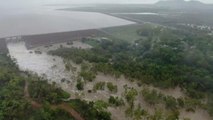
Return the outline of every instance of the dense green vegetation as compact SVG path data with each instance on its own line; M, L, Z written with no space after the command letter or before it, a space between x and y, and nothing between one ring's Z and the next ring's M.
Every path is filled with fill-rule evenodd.
M125 96L126 100L129 104L132 109L134 106L134 101L136 98L138 94L138 93L136 89L132 88L129 89L130 88L125 89Z
M83 115L83 117L87 119L88 120L111 120L110 116L112 115L104 109L106 109L108 105L102 101L93 102L89 102L89 103L85 101L82 101L78 99L74 100L72 100L70 101L70 105L73 107L79 112Z
M98 82L94 85L93 89L94 91L99 90L105 90L105 87L106 83L104 82Z
M142 94L145 101L151 105L161 104L165 105L166 109L169 110L175 111L176 110L180 108L180 109L183 108L187 110L185 111L189 111L194 112L196 108L203 108L205 105L200 102L202 101L199 101L199 100L186 97L187 98L177 98L177 99L171 96L167 96L162 94L163 93L160 93L155 90L150 90L146 88L142 90Z
M84 78L85 81L89 81L90 82L94 80L96 76L95 75L93 72L89 71L81 71L80 74L80 76Z
M60 120L58 119L63 120L75 120L74 118L70 117L70 115L66 112L60 109L51 109L50 106L46 105L48 106L46 106L38 111L37 111L34 113L32 118L30 119L37 120Z
M47 120L56 120L60 118L62 120L74 120L68 113L60 109L52 110L48 105L37 109L33 107L28 99L24 97L26 93L24 93L25 81L25 80L29 80L29 81L33 78L23 74L25 74L26 73L21 73L14 63L9 57L4 54L0 54L0 106L0 119L3 120L27 120L31 119L36 120L42 120L40 119ZM52 89L49 88L47 83L42 85L43 87L44 88L39 90L41 91L40 92L48 99L53 97L48 97L49 94L53 92L54 95L54 93L53 89L57 90L56 89L52 87ZM40 86L38 85L45 82L36 81L38 82L33 82L34 84L30 86L36 90L32 92L37 92L39 91L35 89ZM35 96L34 96L37 100L46 99L46 98L42 98L40 99ZM48 89L50 89L48 90L49 91L43 89Z
M24 99L23 98L24 92L23 94L24 88L24 79L23 77L19 75L19 71L18 69L10 58L4 54L0 54L0 119L3 120L11 120L18 119L27 120L30 116L32 109L29 103Z
M131 43L119 40L103 40L96 46L89 50L86 50L74 48L62 48L55 51L51 51L50 54L57 55L65 58L70 59L77 63L84 61L89 61L87 62L93 63L93 67L90 69L94 72L101 72L115 76L119 77L122 74L131 80L136 80L141 83L152 84L155 86L162 88L173 88L177 86L181 87L185 92L187 96L193 99L203 99L207 94L211 94L213 91L213 59L212 55L213 47L213 37L206 34L196 34L190 31L174 30L167 28L163 27L149 26L143 27L145 28L138 29L137 34L141 36L141 39L137 40L133 43ZM168 98L168 102L173 102L172 98Z
M108 99L109 104L113 105L111 106L117 106L115 107L121 106L125 104L123 99L122 98L110 96L109 101Z
M117 85L113 85L113 83L109 82L108 81L107 86L108 90L113 93L116 93L118 90Z
M43 103L47 102L52 104L56 104L59 103L63 101L63 99L67 99L71 96L69 94L65 92L60 88L57 87L55 83L49 85L47 82L48 81L43 81L39 80L37 81L31 81L29 87L29 91L31 98L32 98L36 101Z

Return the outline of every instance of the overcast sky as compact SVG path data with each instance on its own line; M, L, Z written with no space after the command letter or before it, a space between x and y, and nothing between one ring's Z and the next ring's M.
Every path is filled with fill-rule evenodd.
M159 0L0 0L0 9L2 12L6 9L17 8L30 8L35 7L36 9L38 5L53 4L79 4L98 3L140 3L151 4L156 2ZM213 0L199 0L205 3L213 3Z
M0 4L9 4L7 3L18 4L16 5L21 4L44 4L53 3L51 4L58 3L76 3L74 4L79 3L154 3L158 1L159 0L0 0L1 3ZM213 3L213 0L199 0L205 3Z

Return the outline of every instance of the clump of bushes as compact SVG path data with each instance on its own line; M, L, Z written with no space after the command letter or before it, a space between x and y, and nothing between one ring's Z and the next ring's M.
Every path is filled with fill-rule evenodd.
M94 72L90 71L81 71L80 74L80 76L84 78L84 80L91 82L96 78L96 76Z
M165 105L167 109L169 109L176 110L178 106L177 100L173 97L169 96L168 96L164 98L165 102Z
M160 104L160 103L164 104L166 108L171 110L174 111L178 109L179 108L184 108L187 110L185 111L191 112L195 112L195 109L198 107L203 108L204 106L201 102L201 101L196 99L190 98L177 98L177 99L171 96L166 96L160 93L155 90L150 90L145 88L145 89L142 90L142 94L145 101L151 105Z
M86 63L82 63L81 66L81 73L80 71L79 75L84 78L85 82L86 81L92 82L96 77L96 73L92 70L91 71L91 66L90 65Z
M95 84L93 88L94 91L99 90L105 90L105 87L106 83L104 82L99 82Z
M101 101L91 102L83 101L79 99L74 99L76 100L71 100L70 103L71 106L80 113L81 113L82 117L86 118L88 120L111 120L111 113L110 113L106 111L107 105L105 102Z
M142 94L144 98L145 101L151 105L154 105L160 103L161 99L162 101L163 95L158 93L156 90L151 90L150 92L150 90L145 88L145 89L142 90Z
M110 82L108 82L107 85L108 90L113 93L117 93L118 90L117 85L114 85Z
M83 90L84 89L84 85L83 81L79 81L78 79L76 86L77 89L79 90Z
M117 107L120 106L121 106L125 104L123 99L122 98L110 96L109 101L108 99L109 104L110 104Z
M137 90L133 88L129 89L126 89L125 92L125 97L127 101L130 105L132 108L134 106L134 102L138 94Z

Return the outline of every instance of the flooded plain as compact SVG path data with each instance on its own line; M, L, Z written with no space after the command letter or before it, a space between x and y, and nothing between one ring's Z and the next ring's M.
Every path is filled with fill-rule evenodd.
M74 41L72 45L68 45L65 43L55 44L48 47L44 46L38 47L32 50L27 50L24 42L18 42L8 43L8 48L11 56L16 59L17 64L19 65L20 69L24 71L28 70L38 74L40 76L46 77L50 83L55 82L64 90L71 94L71 99L75 99L78 98L90 101L103 100L107 102L110 95L111 96L116 96L123 97L125 91L124 86L126 85L131 88L132 87L136 89L139 93L144 88L155 89L159 91L165 95L174 96L172 97L179 98L184 97L184 94L180 91L180 87L173 90L167 89L161 90L152 86L142 85L143 86L138 86L137 82L132 82L124 77L117 78L99 73L98 74L95 79L94 82L90 82L85 84L83 92L76 89L77 80L76 79L81 68L80 65L77 65L72 62L72 66L77 68L75 72L66 70L64 61L61 57L53 56L46 53L50 50L55 50L61 46L66 47L75 47L85 49L91 48L91 46L78 41ZM193 120L200 120L201 118L204 120L211 120L210 116L208 115L206 111L198 109L195 113L187 112L183 110L180 111L180 120L182 120L187 117ZM130 118L126 118L125 114L126 106L122 106L120 107L109 107L108 109L112 114L112 120L133 120ZM110 82L118 87L118 93L112 93L106 88L103 90L99 90L96 92L89 93L88 91L93 89L94 85L99 82ZM140 94L136 97L135 104L137 105L139 104L143 106L143 108L153 114L156 108L148 104L143 100L143 96ZM41 51L40 54L34 52L36 51ZM63 79L66 81L62 82L62 80Z

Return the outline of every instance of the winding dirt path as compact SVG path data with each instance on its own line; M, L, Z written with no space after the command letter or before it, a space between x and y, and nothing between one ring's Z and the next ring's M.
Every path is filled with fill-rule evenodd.
M25 81L24 94L25 99L26 99L30 102L34 109L35 108L41 108L42 106L42 105L34 101L30 98L30 95L28 89L29 83L26 79Z
M66 102L62 103L58 105L51 105L49 106L53 109L55 109L59 108L64 110L70 114L70 116L74 117L75 120L84 120L86 119L82 118L80 114L72 108L66 103L64 103ZM35 101L30 98L29 89L28 90L29 83L26 79L25 81L24 94L24 98L28 100L31 104L33 107L34 108L41 108L42 106L43 105Z

